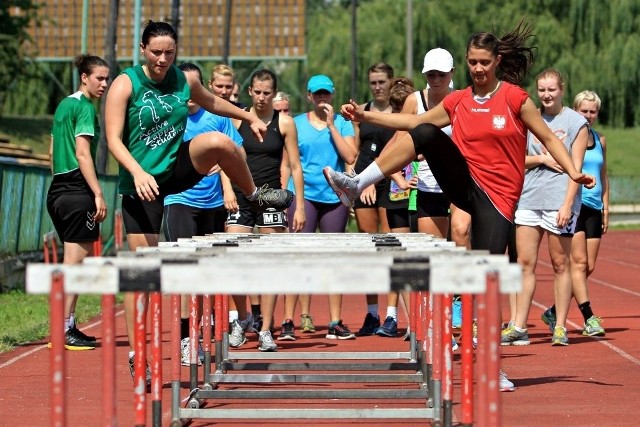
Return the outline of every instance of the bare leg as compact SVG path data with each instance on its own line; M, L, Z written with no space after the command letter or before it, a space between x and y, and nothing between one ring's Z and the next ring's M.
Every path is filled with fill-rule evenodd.
M89 253L91 253L93 249L93 242L81 243L64 242L64 257L63 264L67 265L80 264ZM65 297L64 312L65 320L69 319L71 313L75 312L76 302L77 304L78 294L66 294Z
M131 292L127 292L124 296L124 305L126 328L130 347L130 351L134 351L134 330L135 324L134 319L135 293ZM159 235L153 234L127 234L127 239L130 251L135 251L139 247L149 247L158 245ZM148 304L146 300L145 301L143 309L144 311L143 318L146 319L146 316Z
M527 320L536 286L536 279L535 268L537 263L539 246L544 232L540 227L521 226L517 226L516 233L516 238L518 257L518 263L523 267L522 280L523 284L522 291L517 294L516 303L515 327L527 329Z
M230 138L223 134L216 132L208 132L197 136L190 142L189 152L193 165L197 172L204 175L209 172L214 165L219 164L225 173L241 190L245 195L249 196L253 194L256 188L242 151Z
M555 274L554 279L554 290L556 310L556 325L565 327L569 306L572 296L571 274L570 265L571 237L560 236L548 233L549 249L551 260Z

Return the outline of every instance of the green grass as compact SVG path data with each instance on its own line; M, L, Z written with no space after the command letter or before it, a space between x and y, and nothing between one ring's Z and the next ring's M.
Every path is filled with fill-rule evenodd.
M607 145L607 168L610 176L629 176L640 177L640 144L638 144L637 137L639 130L638 128L628 129L623 129L600 127L596 126L596 129L606 137Z
M8 136L11 143L21 145L27 145L31 147L34 153L41 154L47 154L49 149L52 120L52 116L23 117L15 116L4 116L0 118L0 135Z
M0 352L4 352L24 343L36 341L49 336L49 306L48 295L29 295L19 291L13 291L5 294L0 294ZM76 313L79 323L85 322L101 313L101 297L96 295L84 295L79 297L76 309ZM119 295L116 302L121 302L123 298Z

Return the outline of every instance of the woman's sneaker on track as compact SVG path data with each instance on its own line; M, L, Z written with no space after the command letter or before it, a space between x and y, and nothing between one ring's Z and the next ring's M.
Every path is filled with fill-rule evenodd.
M352 333L347 326L342 323L342 320L335 323L331 323L329 326L328 332L326 336L327 339L341 339L339 340L356 339L355 334Z
M515 326L511 326L501 331L501 345L506 346L508 345L523 346L529 345L530 343L527 330L518 330Z
M605 336L605 329L600 325L603 321L601 318L594 315L589 318L585 323L584 331L581 333L585 336Z

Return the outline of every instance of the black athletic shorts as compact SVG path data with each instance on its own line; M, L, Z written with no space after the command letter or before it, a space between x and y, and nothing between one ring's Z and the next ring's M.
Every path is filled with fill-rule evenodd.
M177 203L165 206L163 214L164 232L167 241L176 241L180 238L190 238L194 236L200 236L217 232L224 232L227 212L223 205L215 208L199 208Z
M390 229L405 228L410 228L410 216L408 208L403 208L393 209L387 208L386 212L388 225L389 225Z
M448 217L449 213L450 203L447 197L442 193L428 192L418 191L417 194L417 200L416 204L417 210L417 218L434 217Z
M153 201L142 201L138 195L123 195L122 206L123 221L125 228L127 234L159 234L161 228L163 213L164 198L166 195L178 193L191 188L205 176L198 173L194 167L189 154L190 141L181 144L177 154L177 158L174 165L173 174L164 182L159 185L160 189L160 195Z
M585 232L586 239L594 239L602 237L603 219L602 210L594 209L583 204L581 208L574 233Z
M47 209L57 233L62 242L81 243L97 241L99 236L99 224L93 219L96 211L95 200L93 193L84 179L79 169L65 174L59 174L54 176L47 195Z

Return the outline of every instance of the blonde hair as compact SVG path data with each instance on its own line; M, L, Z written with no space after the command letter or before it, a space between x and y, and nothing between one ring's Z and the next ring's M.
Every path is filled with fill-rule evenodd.
M278 92L277 92L272 101L274 102L283 101L290 101L290 97L287 93L280 91Z
M215 78L216 75L226 76L227 77L231 77L234 82L235 82L235 73L233 69L229 66L225 64L217 64L213 69L211 73L209 82L212 83Z
M601 99L595 91L588 90L584 90L576 95L574 99L573 106L574 110L578 110L583 101L595 102L597 110L599 111L601 106Z

